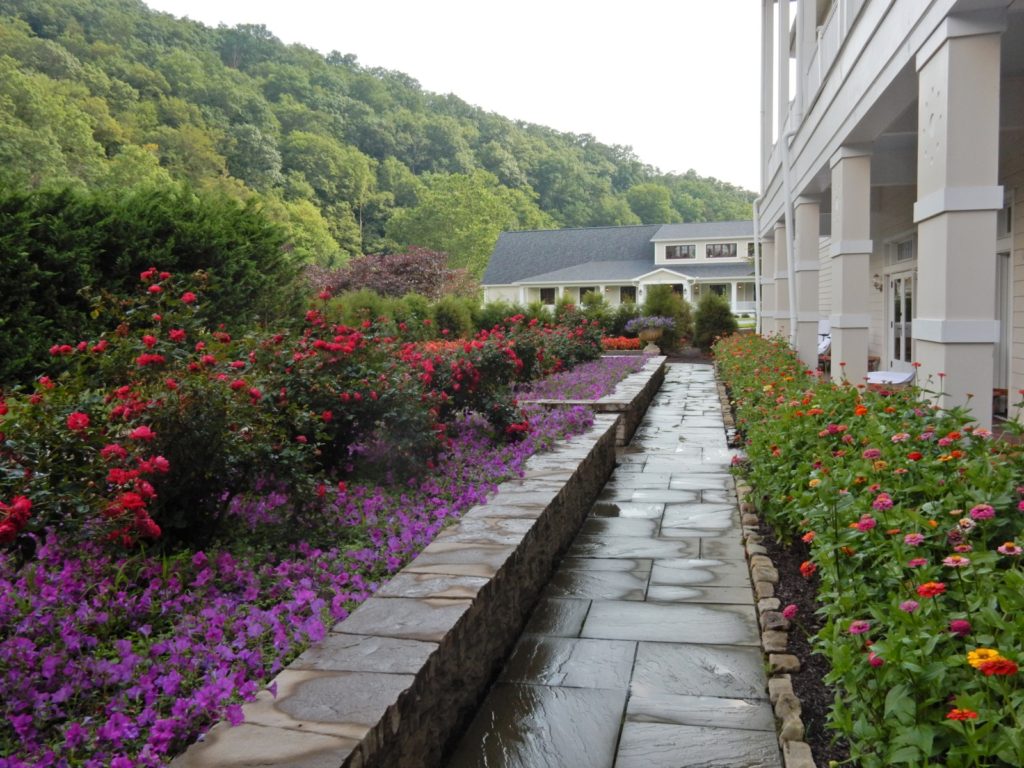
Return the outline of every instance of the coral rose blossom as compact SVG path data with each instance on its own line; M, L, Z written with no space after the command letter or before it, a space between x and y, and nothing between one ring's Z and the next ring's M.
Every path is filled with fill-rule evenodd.
M946 585L943 583L930 581L922 584L917 587L917 593L923 597L936 597L942 594L946 591Z
M804 561L800 566L800 574L806 579L810 579L815 573L818 567L812 561Z
M74 431L81 431L89 427L90 423L90 418L86 413L80 412L72 412L67 418L66 423L69 430Z

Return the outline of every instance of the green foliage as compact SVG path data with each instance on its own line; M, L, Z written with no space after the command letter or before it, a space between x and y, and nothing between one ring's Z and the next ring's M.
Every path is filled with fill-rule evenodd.
M44 363L49 346L113 328L120 318L119 298L134 292L140 271L158 263L178 273L202 273L204 301L199 308L200 316L210 322L225 317L237 328L294 311L299 298L296 267L284 250L284 231L267 220L252 202L244 204L223 196L198 195L184 187L172 187L91 193L70 190L0 195L0 316L0 383L27 378Z
M526 309L522 306L504 301L494 301L480 305L473 311L473 320L477 330L488 330L496 326L505 324L506 320L516 315L526 315Z
M689 303L673 289L671 285L663 284L649 286L646 290L645 300L641 314L645 316L655 316L672 317L675 321L675 328L665 330L659 345L669 349L676 348L682 340L691 337L693 332L693 324L691 310Z
M694 319L694 334L693 339L694 345L703 350L708 351L717 338L727 336L738 331L737 322L731 311L729 302L723 297L709 291L703 294L699 300Z
M614 321L615 313L602 294L596 291L585 293L581 299L581 309L584 315L589 321L597 323L603 333L607 334L610 330Z
M625 326L632 319L641 315L641 310L640 306L634 303L625 303L619 305L615 310L610 327L608 329L608 335L618 337L625 335Z
M499 234L502 230L541 228L554 224L536 205L528 191L502 187L495 176L485 171L478 170L470 174L433 175L427 178L426 187L420 193L416 207L398 211L387 225L387 235L395 240L449 253L449 267L466 268L475 278L482 275Z
M1024 659L1021 553L1024 457L1016 441L994 440L988 430L970 421L964 408L943 410L928 404L936 392L911 388L895 391L840 385L809 375L784 340L733 334L714 345L715 356L745 439L747 460L740 469L753 489L748 498L783 544L799 538L808 544L809 556L799 569L815 588L823 625L811 643L832 667L824 678L836 691L828 728L850 743L850 764L870 768L893 766L1012 766L1024 764L1019 666ZM986 669L984 655L996 664Z
M472 335L474 328L472 313L473 303L465 299L452 296L444 296L434 306L434 318L438 331L443 334L447 331L448 335L453 338L467 338Z
M627 199L630 207L643 224L671 223L680 221L680 214L672 208L670 190L664 186L654 183L643 183L632 187L627 194Z
M9 0L0 14L0 184L15 190L73 186L114 189L174 179L244 199L276 196L290 202L302 199L317 208L319 219L306 210L276 216L303 257L327 262L339 255L323 235L323 221L340 253L353 255L417 244L451 252L457 265L480 271L494 228L614 225L653 221L748 218L753 194L691 172L665 175L642 163L629 147L604 145L588 135L563 133L490 114L453 96L428 93L406 74L361 66L353 55L321 54L300 45L286 45L262 25L212 28L152 11L139 3L92 0ZM467 183L434 184L431 199L421 200L425 181L435 175L474 179L486 173L486 200L474 207L462 196ZM486 219L486 230L445 237L447 207L456 211L455 222Z

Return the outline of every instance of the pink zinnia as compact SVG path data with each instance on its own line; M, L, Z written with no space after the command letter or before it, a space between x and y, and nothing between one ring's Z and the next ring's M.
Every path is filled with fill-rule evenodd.
M871 666L876 668L880 667L884 664L884 660L873 651L870 651L868 657L868 661Z
M911 436L907 433L904 432L895 434L891 438L892 443L899 443L908 440Z
M911 533L904 536L904 542L906 545L915 547L921 545L925 540L924 534L919 533Z
M969 512L969 516L974 520L980 520L993 518L995 515L995 510L991 505L985 504L974 506Z
M899 604L899 609L907 613L912 613L918 609L919 605L918 601L912 600L905 600Z
M852 634L858 635L863 634L869 631L871 627L870 622L863 620L857 620L852 622L848 631Z
M863 451L862 457L866 459L877 459L881 457L881 451L876 448L870 448Z
M969 621L961 619L953 620L949 623L949 629L951 633L961 637L963 637L969 634L972 628Z
M1006 542L998 547L997 546L997 551L1002 554L1008 556L1019 556L1024 550L1013 542Z
M877 521L869 515L861 515L860 520L855 525L858 531L865 532L870 530L877 526Z
M943 564L949 567L957 567L955 568L965 567L971 563L970 559L961 555L954 554L943 559Z
M927 559L923 558L914 558L907 562L908 567L914 568L923 566L928 563Z
M882 511L890 509L893 505L893 501L891 497L888 493L883 492L878 494L872 505L875 510Z

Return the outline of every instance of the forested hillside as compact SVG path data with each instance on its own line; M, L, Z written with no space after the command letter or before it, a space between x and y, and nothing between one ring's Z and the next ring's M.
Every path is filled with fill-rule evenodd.
M116 191L185 181L202 195L227 195L256 205L284 230L296 260L338 264L352 254L379 252L416 244L449 252L453 264L479 275L500 229L603 225L747 218L752 193L697 174L665 175L640 161L628 147L604 145L588 135L567 134L488 113L453 96L426 92L407 74L363 67L351 56L284 44L263 26L211 27L152 11L136 0L5 0L0 10L0 189L18 191L70 185L92 191ZM681 158L696 150L680 147Z

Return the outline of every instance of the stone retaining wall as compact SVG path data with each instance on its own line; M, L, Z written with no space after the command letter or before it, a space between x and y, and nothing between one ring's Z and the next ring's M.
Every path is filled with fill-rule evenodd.
M459 523L447 529L390 582L275 678L277 698L265 691L244 707L245 723L233 728L222 722L171 764L176 768L234 768L262 766L314 768L424 767L439 765L448 740L472 714L479 699L519 635L526 618L560 551L568 546L614 466L617 414L596 414L593 429L554 451L530 458L524 479L503 483L491 502L471 508Z

